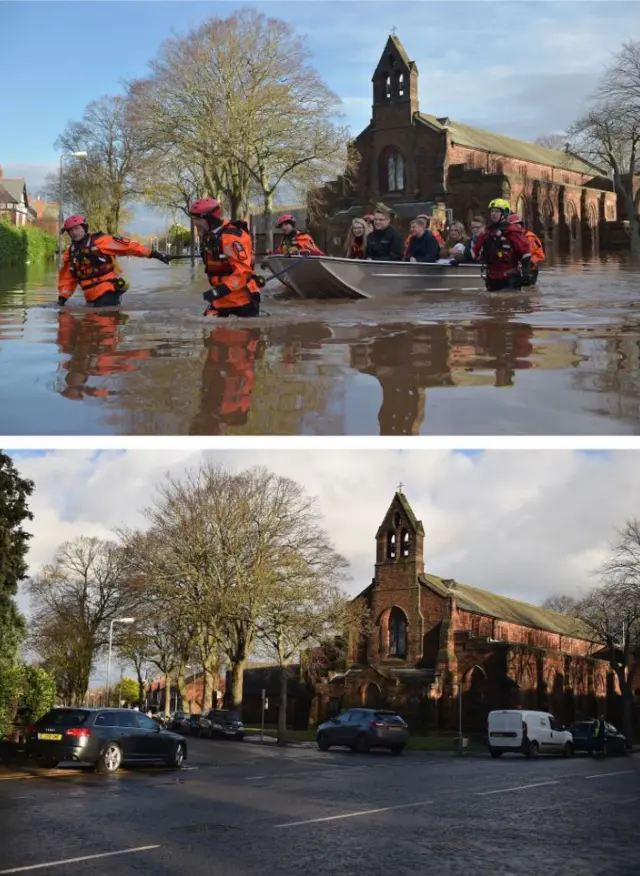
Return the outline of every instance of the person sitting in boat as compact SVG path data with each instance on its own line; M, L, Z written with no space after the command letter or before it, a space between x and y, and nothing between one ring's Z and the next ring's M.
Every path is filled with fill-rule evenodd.
M364 218L367 228L367 232L369 233L373 231L374 225L374 214L370 213L369 214L365 214Z
M416 218L424 218L428 220L428 227L431 232L438 242L441 248L445 246L445 240L442 234L443 227L443 223L439 216L435 216L427 217L426 215L422 214Z
M295 230L295 220L292 214L287 213L278 217L275 228L283 234L281 241L272 254L277 255L295 256L304 255L322 256L324 254L316 245L311 235L304 231Z
M471 236L465 246L464 255L462 259L463 262L473 262L474 260L472 249L480 234L484 232L486 225L484 217L478 215L473 217L471 221Z
M424 218L416 218L411 223L410 230L409 243L405 251L404 261L415 262L433 263L437 261L440 249L437 241L431 232L427 228L427 223Z
M345 258L364 260L365 254L368 231L366 223L363 218L354 218L347 236Z
M541 241L535 233L526 229L523 220L519 215L514 213L509 216L509 222L524 229L525 236L528 240L531 252L531 275L530 282L523 284L532 286L536 284L539 271L539 265L546 260L544 249Z
M365 256L366 260L385 261L399 261L403 259L404 253L404 241L400 232L391 225L391 215L389 210L382 205L374 212L374 230L368 235Z
M474 259L483 262L486 267L485 285L488 291L519 290L522 286L531 284L532 268L530 245L521 226L508 222L511 211L509 202L501 198L490 201L489 214L490 223L480 235L472 248Z
M449 228L447 237L444 245L440 250L440 259L450 259L456 261L463 261L465 249L468 239L464 225L458 221L454 221Z

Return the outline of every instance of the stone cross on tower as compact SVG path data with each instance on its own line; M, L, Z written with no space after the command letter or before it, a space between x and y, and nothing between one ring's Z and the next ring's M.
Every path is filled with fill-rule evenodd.
M398 485L397 491L400 493L403 493L403 489L404 485L401 481Z
M395 26L394 25L391 29L391 35L395 36L397 34L397 30Z

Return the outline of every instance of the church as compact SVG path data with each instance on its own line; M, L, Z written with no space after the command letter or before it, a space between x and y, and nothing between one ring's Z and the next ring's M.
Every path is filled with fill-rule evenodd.
M519 707L552 711L565 724L584 717L592 717L606 710L611 721L617 685L599 644L592 641L589 629L577 619L426 572L424 562L425 530L400 487L396 492L376 534L375 572L371 583L355 597L369 618L364 635L352 636L343 666L336 666L317 684L313 718L321 721L343 709L357 707L396 709L416 732L456 729L461 684L464 732L483 732L489 710Z
M471 218L477 214L485 215L491 198L505 197L529 228L540 236L547 248L593 252L611 244L616 226L617 201L611 180L599 169L567 151L558 151L466 125L447 117L436 117L420 111L418 95L419 75L416 63L409 58L397 35L390 36L372 78L372 116L369 125L356 137L353 145L357 159L354 170L310 195L311 226L317 241L330 255L343 255L346 234L353 218L372 211L379 201L393 210L395 226L407 231L411 220L421 213L462 221L468 229Z

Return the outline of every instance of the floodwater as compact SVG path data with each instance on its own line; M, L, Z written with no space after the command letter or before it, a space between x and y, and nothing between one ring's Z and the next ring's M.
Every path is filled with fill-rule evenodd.
M86 308L78 292L68 307L56 308L55 271L36 267L0 274L0 435L531 435L634 435L640 432L640 273L626 266L624 255L585 261L557 261L542 272L534 294L457 294L392 296L380 301L312 302L285 299L277 282L275 292L263 295L265 316L249 320L204 318L202 296L207 283L198 265L194 276L188 262L168 266L134 259L121 260L132 285L121 311L97 312Z

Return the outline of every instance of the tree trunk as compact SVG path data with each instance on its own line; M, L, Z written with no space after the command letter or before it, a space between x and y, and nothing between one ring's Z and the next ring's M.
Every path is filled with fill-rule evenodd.
M633 214L630 219L630 257L632 262L636 264L640 262L640 219Z
M182 666L178 668L176 679L177 686L181 702L181 707L183 710L190 709L188 693L188 687L186 681L185 667Z
M138 684L138 699L141 710L142 706L145 696L144 687L144 681L141 669L136 667L136 671Z
M243 684L243 676L244 670L247 664L247 658L232 663L231 668L231 708L239 713L242 718Z
M263 210L265 237L265 246L266 252L271 252L273 248L273 192L269 190L268 185L263 182Z
M210 668L205 667L203 670L203 686L202 703L201 708L204 710L211 708L211 702L213 687L213 674Z
M170 716L171 697L171 679L169 674L165 674L165 693L164 714L166 720Z
M280 671L280 686L278 717L277 744L283 746L287 745L287 708L288 686L288 670L285 664L281 662Z

